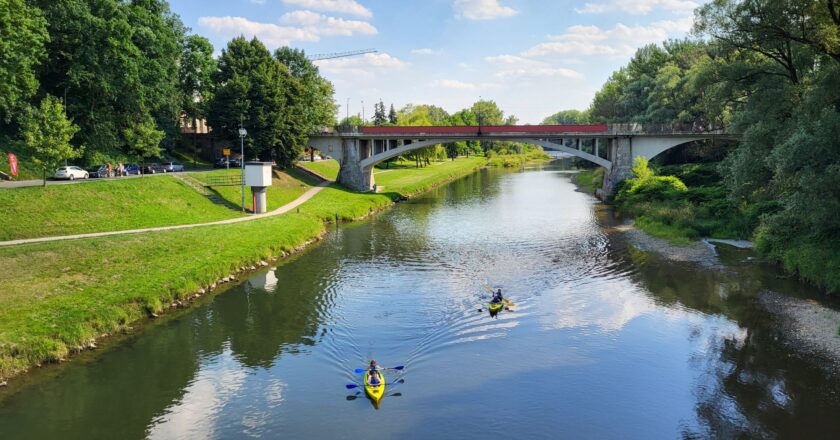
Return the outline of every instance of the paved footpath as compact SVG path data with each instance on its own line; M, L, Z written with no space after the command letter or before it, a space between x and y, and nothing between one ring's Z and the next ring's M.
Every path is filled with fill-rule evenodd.
M296 208L312 198L324 188L334 182L330 181L325 181L307 191L295 200L272 211L265 213L212 222L193 224L168 226L148 228L80 234L61 236L44 237L25 239L6 241L0 241L0 247L46 242L111 236L153 232L185 229L209 226L231 224L256 220L286 213Z

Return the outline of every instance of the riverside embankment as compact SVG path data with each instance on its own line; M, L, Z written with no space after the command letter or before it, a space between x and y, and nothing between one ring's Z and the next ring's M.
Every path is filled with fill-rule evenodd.
M191 301L216 290L222 285L248 272L299 250L322 235L330 222L355 220L387 207L401 199L473 172L484 164L485 158L467 158L433 165L422 169L402 169L384 174L377 180L386 190L378 194L353 193L335 185L326 188L293 212L250 222L153 233L44 243L0 248L0 267L4 268L0 298L0 382L41 364L65 360L73 353L95 347L98 340L135 325L150 316L156 316L170 309L187 307ZM69 230L53 223L49 228L19 228L30 236L36 231ZM98 225L107 223L99 212L97 216ZM216 207L204 211L218 216ZM198 198L192 198L190 203L203 202Z

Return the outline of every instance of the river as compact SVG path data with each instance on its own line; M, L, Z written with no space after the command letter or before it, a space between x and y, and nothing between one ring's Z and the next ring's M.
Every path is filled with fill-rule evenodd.
M147 325L115 344L32 374L0 401L0 439L65 438L366 438L634 438L759 437L840 438L840 382L820 360L797 352L782 343L777 319L755 306L758 292L765 287L805 298L814 294L806 287L777 277L773 269L747 259L747 251L724 251L727 269L714 270L687 263L673 263L635 249L611 229L613 217L589 195L576 191L569 172L548 165L515 172L484 170L437 189L364 222L336 227L318 244L188 310ZM406 365L403 373L386 372L386 379L404 379L391 387L377 409L362 393L344 387L361 379L352 372L373 358L385 366ZM502 288L514 306L492 318L487 311L485 283Z

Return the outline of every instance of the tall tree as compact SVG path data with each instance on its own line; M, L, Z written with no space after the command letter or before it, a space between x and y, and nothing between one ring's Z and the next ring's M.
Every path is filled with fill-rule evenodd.
M213 46L206 38L196 35L189 35L184 42L179 67L180 104L183 115L181 123L190 122L194 130L193 141L193 149L196 154L197 131L198 121L206 118L208 105L212 98L214 88L212 76L216 69L216 64L213 54Z
M73 137L80 129L65 116L64 108L58 99L49 95L41 101L40 106L32 110L24 119L22 126L22 132L24 144L27 149L33 163L43 169L43 185L46 186L47 169L53 169L65 160L80 157L85 147L75 147L70 143Z
M44 45L49 39L46 28L46 21L39 9L31 7L23 0L0 0L0 128L11 121L16 111L26 107L28 99L35 94L38 87L36 68L45 55Z
M275 51L274 57L286 66L290 75L299 82L302 88L302 95L293 103L301 106L305 119L303 123L310 132L321 128L334 125L337 111L337 106L334 100L334 88L332 84L320 75L318 67L306 57L304 51L287 47L283 47Z
M391 103L390 108L388 115L388 122L393 125L397 124L397 113L394 107Z
M179 114L178 67L184 28L178 17L170 12L167 2L160 0L35 0L47 19L50 41L46 46L48 55L40 70L41 93L66 98L66 111L81 129L73 142L86 145L86 154L120 155L131 149L126 134L146 133L151 136L142 143L158 138L163 131L169 140L174 139ZM144 114L154 120L155 132L134 129L139 125L149 126Z
M249 41L242 37L237 37L228 43L218 60L218 69L213 79L217 86L215 94L208 111L208 122L219 137L232 145L239 145L238 129L243 126L247 131L247 136L244 140L246 148L246 158L268 153L279 148L285 121L282 113L286 98L284 76L289 77L287 69L272 56L262 43L255 39Z
M385 105L381 99L378 103L375 103L375 109L373 121L374 125L379 126L383 125L388 122L388 120L385 109Z

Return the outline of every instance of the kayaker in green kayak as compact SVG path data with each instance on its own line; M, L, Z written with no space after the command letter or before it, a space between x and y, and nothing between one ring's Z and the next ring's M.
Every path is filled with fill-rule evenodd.
M381 377L378 366L375 360L371 360L368 372L368 381L367 385L372 386L378 386L382 383Z

